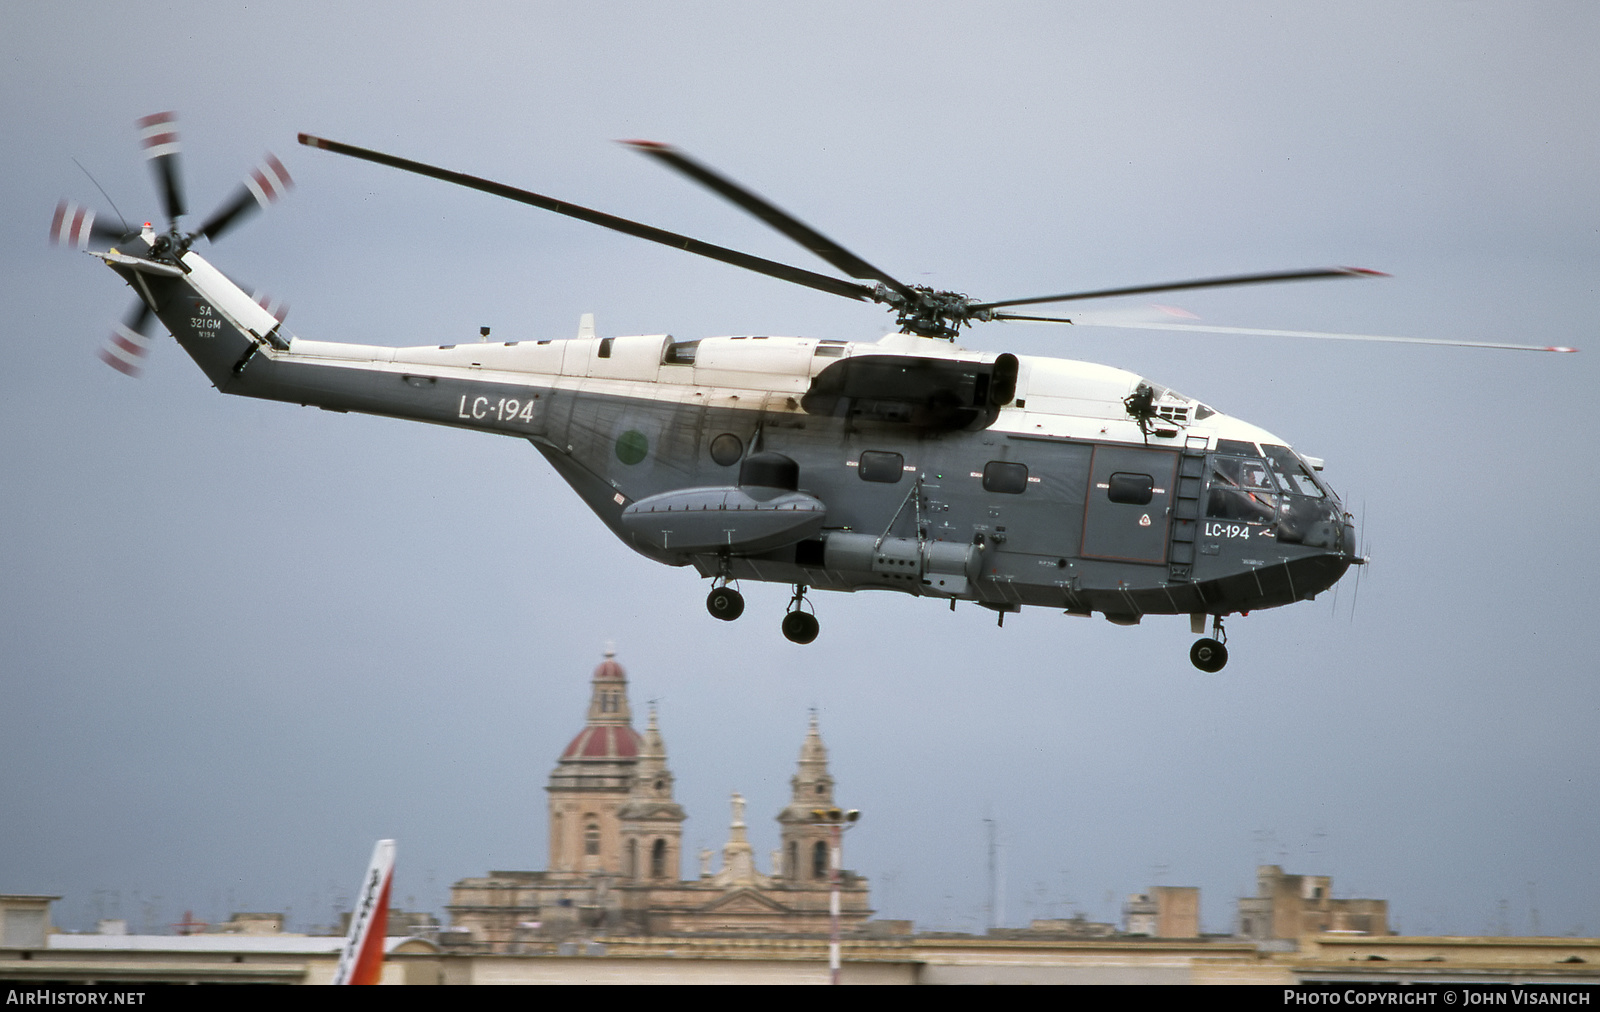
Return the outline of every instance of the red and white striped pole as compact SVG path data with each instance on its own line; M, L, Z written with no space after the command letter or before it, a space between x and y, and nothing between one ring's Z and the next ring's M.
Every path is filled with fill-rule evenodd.
M835 821L831 826L830 913L830 983L837 986L840 982L841 964L841 950L840 939L842 840L843 826Z
M830 884L830 934L829 955L830 983L837 986L840 982L841 968L841 900L842 878L842 833L860 818L859 810L842 811L838 808L813 810L812 816L815 823L826 825L830 832L829 880Z

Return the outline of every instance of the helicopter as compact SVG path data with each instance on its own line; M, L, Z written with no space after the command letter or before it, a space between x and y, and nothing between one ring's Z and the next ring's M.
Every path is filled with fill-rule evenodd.
M971 324L996 321L1072 324L1073 318L1032 315L1027 306L1160 292L1380 275L1364 268L1332 267L1217 277L991 301L898 280L747 189L668 145L643 140L623 143L746 211L847 276L842 278L773 261L483 178L307 134L300 144L485 192L843 298L884 305L899 329L876 342L749 334L679 339L667 334L600 336L587 313L570 339L488 342L392 347L304 340L283 330L283 314L230 279L192 249L201 236L212 242L293 185L281 162L269 155L223 205L191 233L179 229L185 209L175 115L161 112L138 122L168 223L165 230L107 225L86 208L64 200L56 209L50 236L98 257L135 290L138 300L101 353L109 365L136 375L150 347L150 321L157 318L222 393L447 425L527 440L617 537L647 559L693 569L711 583L705 607L716 620L736 621L745 609L739 581L781 583L793 588L780 628L788 641L811 644L821 629L808 591L884 590L987 608L1003 618L1030 605L1132 626L1148 615L1188 615L1195 636L1189 659L1201 671L1219 672L1227 662L1225 618L1315 598L1360 564L1355 519L1322 475L1323 464L1268 431L1130 372L1095 363L962 349L955 340ZM1162 328L1555 351L1571 348L1163 324Z

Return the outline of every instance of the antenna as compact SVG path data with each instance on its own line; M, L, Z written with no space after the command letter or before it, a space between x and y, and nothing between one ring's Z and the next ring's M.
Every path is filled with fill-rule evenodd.
M987 927L992 930L998 927L1004 916L1000 892L1000 885L998 863L997 824L994 819L986 817L982 820L987 828L988 841L987 848L987 866L989 886L989 896L987 905Z
M104 189L87 169L74 157L73 161L88 178L91 182L102 194L118 216L122 224L124 233L131 231L125 218Z

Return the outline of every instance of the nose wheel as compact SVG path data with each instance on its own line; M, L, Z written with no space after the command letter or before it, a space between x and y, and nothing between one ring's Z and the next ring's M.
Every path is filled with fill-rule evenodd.
M1223 629L1222 616L1218 615L1213 618L1213 638L1203 638L1195 642L1191 648L1190 658L1195 667L1207 673L1219 672L1227 664L1228 652L1225 645L1226 636Z
M782 634L791 642L804 645L813 642L819 633L819 623L813 614L803 609L807 604L804 595L806 589L804 585L797 585L787 613L781 623Z

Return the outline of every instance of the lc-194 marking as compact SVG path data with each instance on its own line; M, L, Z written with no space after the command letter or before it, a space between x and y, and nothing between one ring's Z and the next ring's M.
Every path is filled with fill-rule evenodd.
M1204 524L1203 535L1207 537L1216 537L1246 540L1250 537L1251 530L1247 525L1232 523L1222 523L1209 521Z
M457 418L465 420L484 420L491 417L497 421L514 421L533 422L537 401L531 397L523 401L501 398L491 402L487 396L474 397L469 408L467 399L468 395L462 394L458 403Z

